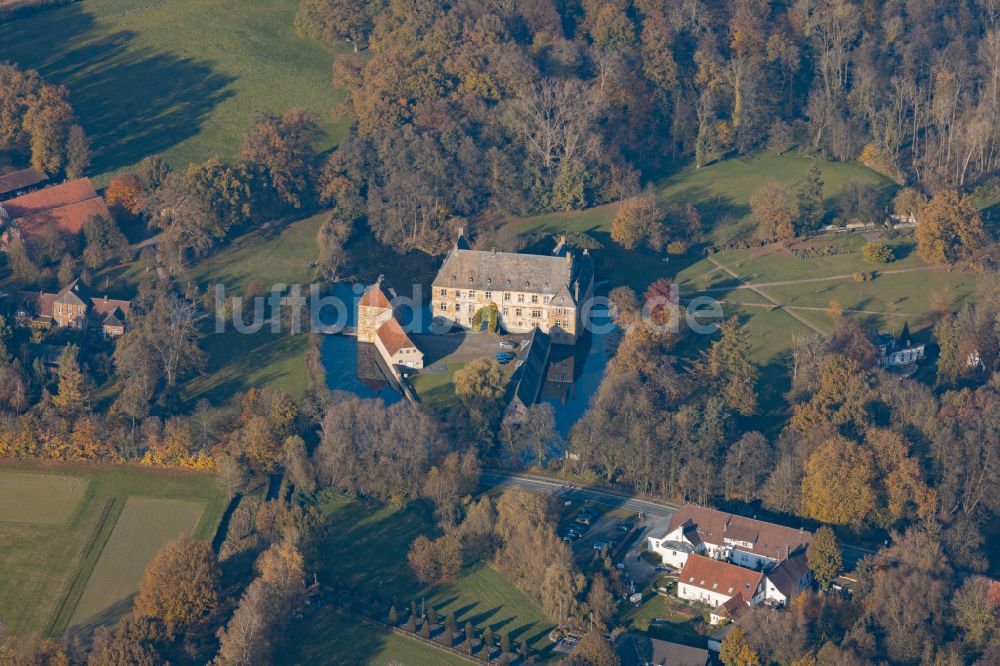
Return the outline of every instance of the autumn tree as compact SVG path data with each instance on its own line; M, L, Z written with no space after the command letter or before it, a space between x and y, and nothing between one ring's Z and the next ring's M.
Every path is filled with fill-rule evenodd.
M951 601L955 624L962 632L966 643L975 648L982 648L1000 634L1000 594L996 589L996 584L982 576L970 576L955 593Z
M262 179L264 184L282 204L297 208L302 206L311 186L311 176L316 156L311 144L319 134L318 118L312 111L293 107L279 116L267 114L259 116L243 137L240 155L240 160Z
M776 181L769 181L755 191L750 198L750 206L757 225L756 237L768 241L778 241L793 238L796 234L796 227L800 214L798 201L791 187Z
M460 543L457 538L447 535L431 540L421 535L412 542L407 558L416 578L422 582L432 584L439 584L451 582L455 580L460 570L462 562Z
M807 550L807 556L809 568L817 580L826 586L839 575L842 569L841 552L835 534L832 529L826 526L822 526L815 531Z
M589 632L577 644L573 652L565 662L566 666L621 666L621 661L610 642L600 632Z
M299 4L295 19L295 27L302 34L315 39L321 39L329 42L346 41L351 44L355 53L366 43L373 24L374 12L379 3L360 3L349 0L303 0Z
M122 262L130 259L132 255L127 239L115 222L106 215L90 216L84 223L83 230L85 241L85 248L83 256L84 265L93 270L100 267L113 258L119 258Z
M813 161L804 181L799 185L797 199L801 226L807 231L816 231L821 227L825 216L823 193L824 183L818 161Z
M607 580L602 574L597 574L594 578L587 596L587 602L594 624L599 628L607 627L613 618L617 610L617 603L614 596L609 589Z
M768 475L772 468L774 454L766 437L758 432L746 432L729 447L723 467L726 495L738 497L748 502L759 496Z
M121 210L133 217L138 215L144 210L143 195L143 186L138 176L131 174L125 174L114 177L110 180L105 190L105 199L108 206L113 210Z
M805 462L805 476L802 482L803 506L807 516L824 522L843 525L861 526L877 508L874 484L877 472L874 456L867 448L843 437L833 437L820 444Z
M505 383L499 364L492 359L480 358L468 363L454 374L453 381L455 393L467 412L475 427L482 433L489 432L499 418L502 407L502 400L505 390Z
M760 660L757 654L749 645L745 630L737 624L724 638L720 649L719 658L725 666L760 666Z
M213 551L209 543L194 539L185 533L165 544L146 568L144 578L135 600L135 612L140 616L148 616L162 619L171 635L178 633L209 620L219 603L220 571Z
M90 143L83 128L74 124L68 130L66 145L66 163L65 170L68 178L81 178L90 164L91 156Z
M935 196L921 208L916 231L919 255L927 262L935 264L954 263L968 257L985 243L986 237L981 217L968 195L962 195L952 190L945 190Z
M620 204L617 212L611 223L611 238L625 248L631 250L644 245L655 251L662 250L665 244L666 234L663 226L665 214L651 193L626 199Z

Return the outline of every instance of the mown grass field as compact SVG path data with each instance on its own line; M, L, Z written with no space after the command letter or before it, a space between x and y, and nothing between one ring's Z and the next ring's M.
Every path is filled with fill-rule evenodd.
M411 599L435 607L442 619L453 612L460 627L471 621L479 629L491 626L497 634L507 631L515 642L527 641L538 650L548 644L546 636L552 624L532 601L500 574L482 562L469 562L456 583L440 586L424 586L414 579L406 561L409 545L419 534L433 534L433 522L420 506L411 506L404 509L346 498L339 498L322 506L329 525L328 535L317 550L320 558L319 577L340 589L356 584L368 590L380 589L383 598L397 597L402 608L408 608ZM321 611L293 628L289 651L280 662L286 664L331 663L384 664L416 645L414 660L403 658L402 663L448 663L445 651L436 656L428 653L429 662L421 661L424 646L374 629L330 611Z
M469 662L446 651L435 648L418 641L356 621L326 606L317 613L306 626L300 625L293 627L289 642L294 647L277 656L276 663L285 666L340 666L344 664L379 666L394 666L398 664L409 666L467 666Z
M164 544L183 533L194 533L205 507L205 501L151 498L133 496L128 498L111 534L89 578L70 622L71 626L99 622L107 616L110 610L113 617L118 609L129 604L142 579L146 565Z
M67 628L86 585L115 527L118 518L130 497L156 498L202 503L204 507L193 534L198 538L212 539L227 500L210 474L169 472L121 466L112 467L18 464L0 465L0 487L12 474L37 476L44 485L46 477L56 475L74 478L85 487L82 497L65 520L57 524L0 522L0 621L12 635L24 635L36 632L58 634ZM129 566L142 570L149 559L136 556ZM156 532L158 519L147 519L145 529Z
M238 391L265 386L283 389L296 398L301 397L307 384L306 377L305 350L308 339L306 332L290 336L287 331L273 333L267 325L255 334L238 333L228 322L224 333L215 333L214 315L204 321L206 333L202 346L209 358L204 373L191 379L185 387L185 397L192 401L205 397L214 402L221 402ZM255 281L268 291L276 284L303 284L303 295L307 296L314 272L308 267L317 257L316 235L325 217L323 212L281 227L263 228L236 238L219 251L192 268L190 277L204 289L211 284L225 284L228 296L243 296L247 285Z
M59 524L64 522L70 517L82 498L87 486L86 480L80 477L67 475L0 472L0 522L28 524Z
M294 105L318 112L327 135L317 147L325 150L345 136L349 120L334 120L330 112L345 94L331 85L332 53L322 44L296 35L293 26L296 0L86 0L56 9L39 12L0 25L0 61L9 60L40 71L49 81L69 87L70 99L93 144L92 173L101 183L108 174L129 166L151 154L161 154L176 168L214 156L233 158L239 149L241 136L257 111L280 112Z
M707 239L716 245L752 235L753 225L749 202L754 191L771 179L793 185L804 180L814 160L795 154L778 155L763 153L755 156L734 158L698 169L689 166L654 184L657 197L664 205L691 204L699 211ZM512 219L505 224L502 234L546 233L556 235L562 232L582 232L597 238L605 247L594 254L599 276L610 281L612 286L624 284L641 291L658 277L671 277L697 262L698 254L671 257L642 250L627 251L610 240L610 227L617 210L617 205L607 205L579 212L559 213ZM889 192L894 186L885 178L859 164L826 162L821 160L819 164L824 182L824 203L828 217L833 217L835 198L847 183L853 181L872 184Z

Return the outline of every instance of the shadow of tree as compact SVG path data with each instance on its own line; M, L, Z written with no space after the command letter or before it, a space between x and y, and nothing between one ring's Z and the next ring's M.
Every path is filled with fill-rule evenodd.
M11 60L22 67L36 69L50 82L69 88L71 102L91 140L93 172L109 171L134 163L148 155L158 153L197 134L207 114L221 102L235 93L228 88L235 78L215 72L210 62L155 52L135 44L137 33L130 31L103 32L102 25L79 3L0 25L0 60Z

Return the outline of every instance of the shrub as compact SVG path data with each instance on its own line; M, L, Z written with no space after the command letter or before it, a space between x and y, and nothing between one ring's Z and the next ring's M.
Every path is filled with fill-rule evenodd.
M895 259L893 251L886 243L879 241L865 243L863 247L862 252L863 259L866 263L878 265L890 263Z

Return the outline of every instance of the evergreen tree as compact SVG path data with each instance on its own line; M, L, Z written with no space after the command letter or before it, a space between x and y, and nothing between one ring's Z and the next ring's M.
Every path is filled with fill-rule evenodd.
M841 552L834 533L830 527L824 526L817 530L812 541L809 545L807 552L808 566L816 578L824 587L839 574L842 568Z
M813 231L819 228L822 224L824 216L823 199L823 190L824 184L818 162L813 161L804 182L800 185L799 196L799 209L802 228L807 231Z
M64 412L73 413L80 411L89 405L91 398L91 387L89 379L81 369L78 360L79 349L76 345L68 344L60 359L60 364L58 374L58 392L53 398L53 402L58 409Z

